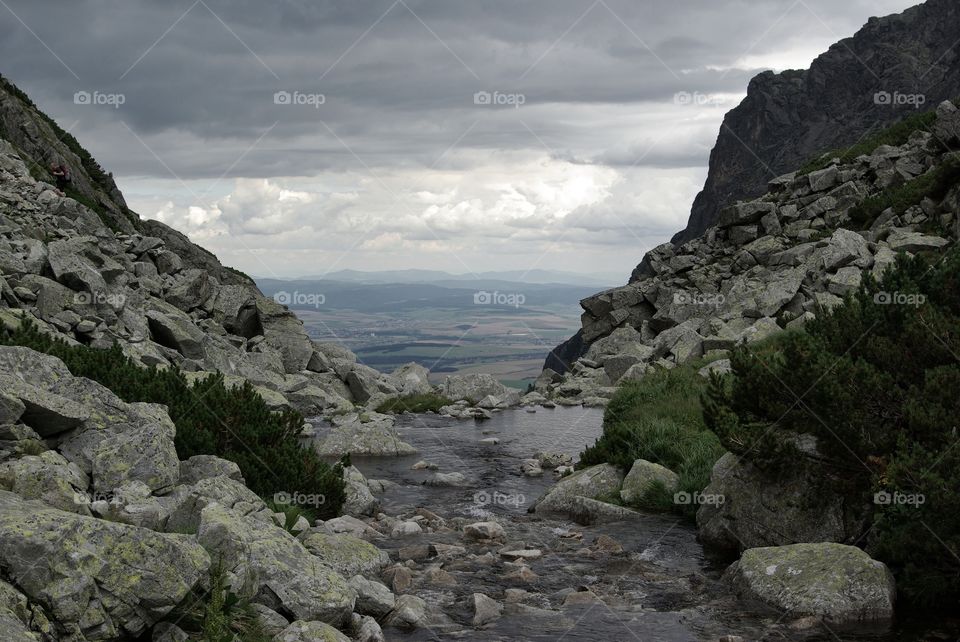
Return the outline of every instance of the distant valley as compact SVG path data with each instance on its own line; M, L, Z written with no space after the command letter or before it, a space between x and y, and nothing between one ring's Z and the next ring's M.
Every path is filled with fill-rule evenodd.
M580 300L618 282L612 277L579 275L543 270L524 272L490 272L474 275L459 275L430 270L404 270L392 272L367 272L344 270L321 277L290 279L256 278L264 294L296 311L312 337L324 341L336 340L353 350L364 363L385 372L411 360L428 367L438 379L452 373L483 372L492 374L508 385L524 388L540 371L548 350L580 328Z

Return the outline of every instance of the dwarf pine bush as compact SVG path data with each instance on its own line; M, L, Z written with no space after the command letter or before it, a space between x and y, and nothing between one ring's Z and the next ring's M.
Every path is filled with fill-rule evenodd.
M839 306L806 325L806 333L790 335L777 345L762 349L739 349L732 354L733 380L712 379L705 403L706 421L727 449L739 454L763 469L785 469L801 459L783 433L815 435L824 464L836 471L851 502L872 506L872 523L866 544L869 552L892 567L902 595L917 605L955 601L960 594L960 390L960 250L955 248L937 262L901 256L879 283L867 276L858 291Z

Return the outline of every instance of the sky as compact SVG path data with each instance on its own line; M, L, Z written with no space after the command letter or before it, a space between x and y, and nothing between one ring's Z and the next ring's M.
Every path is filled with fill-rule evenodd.
M691 203L706 177L708 158L724 114L744 97L749 78L766 69L805 68L833 43L856 32L869 17L897 12L917 3L908 0L306 0L0 0L0 70L85 146L116 179L131 208L144 217L162 220L218 255L223 263L261 277L286 277L340 270L439 269L462 274L499 270L554 269L626 277L646 252L685 226Z

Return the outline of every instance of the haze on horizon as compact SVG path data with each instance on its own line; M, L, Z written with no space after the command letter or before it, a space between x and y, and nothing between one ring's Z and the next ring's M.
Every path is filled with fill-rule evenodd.
M732 3L578 0L467 3L409 0L347 2L186 0L130 3L117 0L0 1L1 69L113 172L132 210L166 222L218 255L224 263L261 276L283 277L343 270L437 269L458 273L538 269L628 274L645 252L682 228L706 174L706 166L723 114L741 100L751 77L765 69L804 68L831 44L854 33L871 16L903 11L912 0L742 0Z

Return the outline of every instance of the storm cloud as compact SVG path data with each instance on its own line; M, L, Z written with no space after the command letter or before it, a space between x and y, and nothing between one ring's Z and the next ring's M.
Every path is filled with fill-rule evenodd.
M36 103L79 139L117 179L135 211L172 224L240 269L267 276L323 273L328 270L430 267L460 272L554 267L627 274L647 250L680 228L705 175L707 160L723 114L741 99L750 77L763 70L805 66L833 42L853 34L869 17L904 10L909 0L742 0L729 2L632 0L429 0L326 1L288 0L3 0L0 4L0 71L29 93Z

